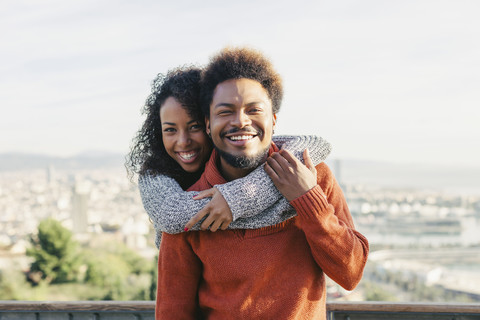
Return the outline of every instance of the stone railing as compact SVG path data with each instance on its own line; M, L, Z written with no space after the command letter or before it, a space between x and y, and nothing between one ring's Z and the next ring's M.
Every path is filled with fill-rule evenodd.
M73 301L69 302L53 301L0 301L0 320L45 320L49 319L62 320L82 320L86 319L93 320L106 320L134 319L138 320L154 319L154 301ZM407 303L367 302L332 302L327 304L327 318L331 320L354 320L358 319L366 320L389 319L387 320L408 319L465 320L480 319L480 304L441 304Z

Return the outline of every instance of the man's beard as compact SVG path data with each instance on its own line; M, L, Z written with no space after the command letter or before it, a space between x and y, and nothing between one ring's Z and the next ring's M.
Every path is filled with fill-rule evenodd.
M236 156L219 149L215 145L215 148L219 154L221 158L222 158L230 165L236 168L243 169L253 169L264 163L267 157L270 146L269 145L266 149L259 152L255 155L251 156Z

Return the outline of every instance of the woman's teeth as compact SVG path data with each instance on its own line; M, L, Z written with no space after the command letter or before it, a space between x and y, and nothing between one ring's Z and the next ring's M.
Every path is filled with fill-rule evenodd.
M180 152L178 153L181 158L185 160L189 160L195 157L197 153L195 152Z

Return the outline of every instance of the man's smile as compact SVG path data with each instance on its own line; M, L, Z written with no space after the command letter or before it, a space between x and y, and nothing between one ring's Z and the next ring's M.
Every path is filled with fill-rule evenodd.
M259 137L260 135L258 131L254 129L249 129L245 130L235 128L230 130L223 134L222 133L222 137L226 139L232 144L235 146L239 146L240 147L250 143L253 142L254 138Z
M232 136L226 137L229 139L234 141L245 140L249 140L255 137L251 135L242 135L240 136Z

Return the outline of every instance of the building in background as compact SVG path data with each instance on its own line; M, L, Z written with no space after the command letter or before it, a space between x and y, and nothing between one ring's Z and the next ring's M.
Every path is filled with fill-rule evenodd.
M72 231L77 234L87 233L88 221L88 203L90 195L90 186L86 183L77 181L74 185L72 195Z

